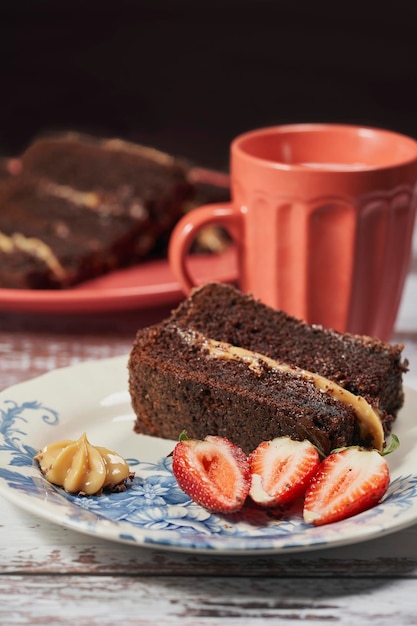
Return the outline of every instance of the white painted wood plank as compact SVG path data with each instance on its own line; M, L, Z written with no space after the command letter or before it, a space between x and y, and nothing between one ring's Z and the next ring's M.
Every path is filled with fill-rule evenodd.
M162 626L179 623L185 626L248 624L255 626L267 623L292 624L297 622L319 624L336 623L340 626L362 625L385 626L415 624L415 580L367 579L343 579L321 578L310 580L301 578L203 577L192 575L188 577L110 577L106 576L86 577L50 576L0 577L0 623L10 626L42 623L59 625L72 623L78 626L111 625L117 624L151 626Z

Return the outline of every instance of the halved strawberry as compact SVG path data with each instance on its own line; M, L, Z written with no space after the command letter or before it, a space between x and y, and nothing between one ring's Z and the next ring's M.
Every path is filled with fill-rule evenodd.
M303 513L304 521L317 526L341 520L366 510L376 505L380 500L387 490L390 480L389 468L385 460L377 450L368 450L358 447L349 447L332 453L323 460L306 493Z
M193 440L182 436L174 449L172 466L173 472L181 489L195 502L212 512L225 513L232 513L241 509L248 495L250 486L250 472L247 457L241 449L227 439L216 436L208 436L203 440Z
M318 469L320 461L317 449L308 441L294 441L290 437L285 436L261 443L249 457L249 463L252 476L252 485L250 491L251 498L258 504L265 507L274 507L290 503L303 495L312 477Z

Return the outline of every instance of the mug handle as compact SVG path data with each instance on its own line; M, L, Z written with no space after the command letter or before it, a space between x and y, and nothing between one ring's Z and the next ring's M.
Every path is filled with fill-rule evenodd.
M187 267L187 256L192 244L200 230L209 225L215 225L224 227L230 234L234 240L237 235L237 228L240 222L240 215L232 203L219 203L200 206L192 210L179 220L172 232L169 243L168 252L169 263L172 271L184 292L188 294L193 288L197 286L190 274Z

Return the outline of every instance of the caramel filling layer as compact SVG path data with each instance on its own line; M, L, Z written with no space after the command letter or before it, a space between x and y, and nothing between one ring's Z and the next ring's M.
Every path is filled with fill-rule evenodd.
M65 279L66 273L58 259L49 246L39 239L34 237L27 237L22 234L17 232L9 236L0 232L0 251L6 254L10 254L16 251L19 251L42 260L54 275L59 279Z
M365 439L371 437L374 448L381 451L384 444L384 433L379 413L362 396L356 395L343 388L336 383L315 373L297 367L293 367L264 355L223 342L207 338L196 331L177 328L178 332L184 341L195 346L199 347L207 353L210 358L228 360L228 359L245 363L249 369L259 374L267 367L271 370L279 371L311 381L319 390L336 400L353 409L357 417L361 436Z
M51 181L43 183L43 189L46 193L68 201L79 206L103 215L119 215L124 212L123 201L118 197L117 193L105 193L101 194L92 191L84 192L70 186L55 183ZM147 219L149 215L148 211L138 198L133 201L129 202L128 212L131 217L139 221L143 221Z
M44 186L45 191L50 194L71 202L96 211L100 205L100 199L98 194L90 191L88 192L81 191L67 185L58 184L51 181L48 181Z

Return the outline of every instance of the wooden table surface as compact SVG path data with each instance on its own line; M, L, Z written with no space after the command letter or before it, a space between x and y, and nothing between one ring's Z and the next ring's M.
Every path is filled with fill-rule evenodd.
M171 624L196 625L236 624L253 625L268 623L284 624L393 625L417 624L417 525L381 538L345 547L283 555L261 556L232 556L184 554L115 543L77 533L36 517L2 499L0 505L0 625L71 624L78 626L129 624L160 626ZM0 389L60 367L129 353L136 329L166 317L167 308L104 315L50 316L0 312ZM404 342L410 367L404 383L417 389L417 265L415 257L409 274L393 341Z

